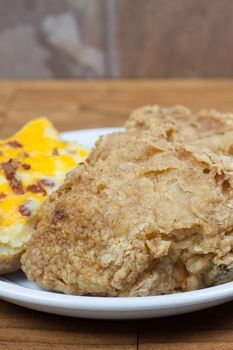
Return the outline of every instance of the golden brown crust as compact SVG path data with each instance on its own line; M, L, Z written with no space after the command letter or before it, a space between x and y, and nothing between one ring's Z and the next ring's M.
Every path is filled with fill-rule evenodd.
M158 130L165 130L166 134L165 135L170 141L199 142L205 146L212 146L211 149L215 151L220 144L219 143L211 142L213 137L215 141L219 137L221 142L225 138L226 134L232 136L233 128L233 113L221 113L215 110L203 110L198 113L194 114L191 110L186 107L178 105L170 108L163 108L156 105L144 106L133 111L125 125L127 130L149 130L154 134L158 134ZM227 150L226 144L223 142L219 150L223 152Z
M84 294L118 296L150 295L195 289L232 279L231 266L233 259L233 158L231 154L232 142L229 137L233 130L233 115L221 115L215 111L204 112L194 115L188 109L179 106L169 109L162 109L157 106L148 106L133 113L126 125L127 131L104 136L100 139L85 164L80 165L69 174L64 183L47 201L42 207L37 230L22 257L22 267L28 278L35 281L44 287L73 294Z
M8 273L14 272L20 269L21 264L20 261L21 255L22 257L23 249L22 251L15 253L4 254L0 254L0 275Z

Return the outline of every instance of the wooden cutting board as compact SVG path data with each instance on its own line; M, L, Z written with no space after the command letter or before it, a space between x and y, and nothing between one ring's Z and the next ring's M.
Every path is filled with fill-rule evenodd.
M199 80L173 80L119 81L72 81L14 82L10 81L0 82L0 136L5 137L15 131L27 121L37 116L46 116L51 119L60 130L68 130L84 128L112 126L119 126L123 123L132 109L145 104L160 104L166 106L170 106L174 104L185 104L196 111L201 108L216 108L222 111L233 111L233 81ZM207 310L185 315L160 319L133 321L105 321L74 319L32 311L0 301L0 350L41 350L54 349L58 350L119 349L139 349L143 350L156 349L221 350L233 349L233 302Z

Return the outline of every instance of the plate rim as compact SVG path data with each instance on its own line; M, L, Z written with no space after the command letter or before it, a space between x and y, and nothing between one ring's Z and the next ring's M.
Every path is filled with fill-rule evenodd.
M0 276L0 297L13 300L22 301L29 303L40 305L44 305L52 307L62 306L68 309L76 307L80 310L85 311L110 311L133 311L157 309L165 309L177 307L188 306L221 300L233 297L233 282L229 282L224 284L207 288L191 291L171 294L150 296L132 297L110 297L84 296L70 295L42 290L37 290L25 287L12 282L8 282L6 278Z

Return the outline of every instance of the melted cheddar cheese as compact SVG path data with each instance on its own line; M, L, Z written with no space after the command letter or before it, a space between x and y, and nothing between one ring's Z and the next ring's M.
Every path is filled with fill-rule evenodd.
M58 187L63 181L67 172L74 168L78 163L86 158L88 152L76 143L63 142L58 132L46 118L40 118L30 122L23 127L19 132L8 138L0 141L0 254L6 254L10 251L20 251L31 235L38 210L48 195Z

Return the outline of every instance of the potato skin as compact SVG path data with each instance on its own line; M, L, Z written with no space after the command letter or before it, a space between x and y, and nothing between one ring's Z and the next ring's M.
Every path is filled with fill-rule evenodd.
M22 255L24 250L21 250L20 252L8 254L6 255L0 254L0 275L8 273L15 272L20 269L21 266L20 259Z

